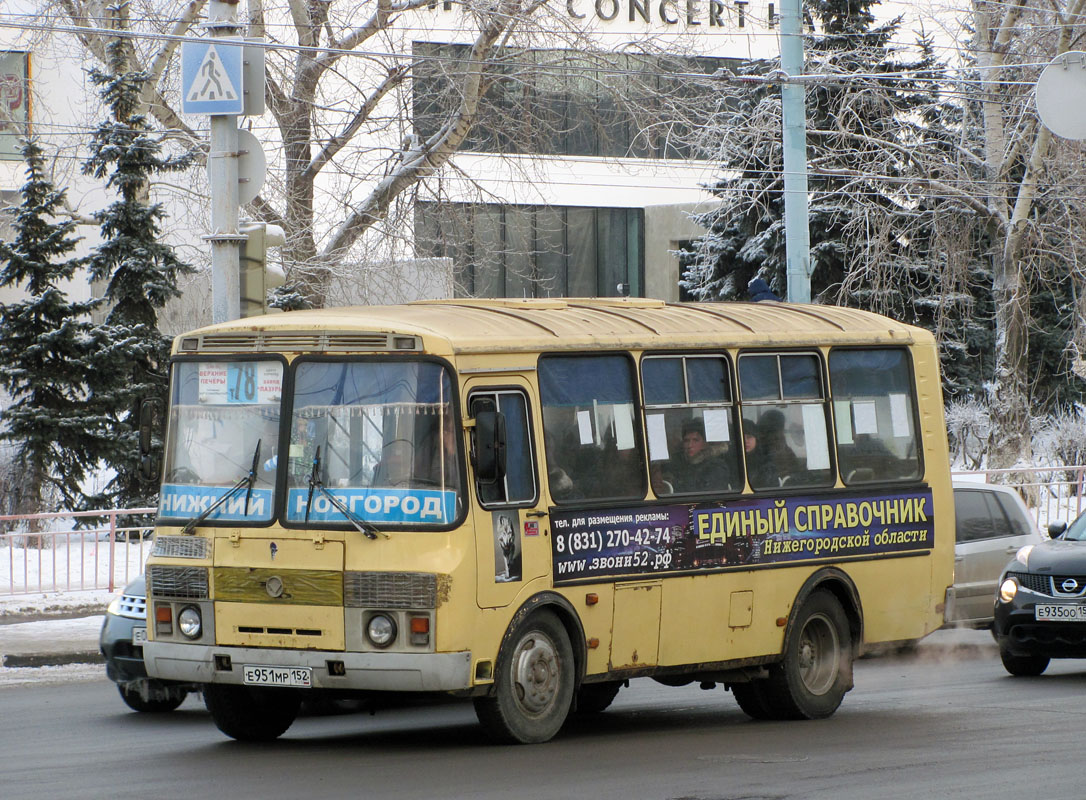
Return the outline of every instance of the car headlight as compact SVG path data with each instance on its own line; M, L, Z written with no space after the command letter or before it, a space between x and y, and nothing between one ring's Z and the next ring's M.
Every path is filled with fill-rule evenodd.
M122 601L123 595L118 595L112 599L107 608L107 614L119 615Z
M185 637L191 639L195 639L200 636L202 629L202 623L200 611L196 606L186 606L179 614L177 620L178 628Z
M1023 565L1028 567L1028 559L1034 545L1026 545L1018 549L1014 558Z
M1018 584L1016 580L1012 578L1006 578L1001 584L999 590L999 597L1002 602L1007 603L1011 602L1017 594L1018 588Z
M397 631L396 624L392 618L384 614L375 614L368 620L366 632L369 639L377 648L384 648L388 646L395 640Z

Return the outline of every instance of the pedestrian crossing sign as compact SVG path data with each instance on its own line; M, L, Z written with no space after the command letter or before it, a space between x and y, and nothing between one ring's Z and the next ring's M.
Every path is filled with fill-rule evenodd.
M182 112L188 114L234 115L242 114L244 105L243 90L243 42L219 39L199 41L185 41L182 46Z

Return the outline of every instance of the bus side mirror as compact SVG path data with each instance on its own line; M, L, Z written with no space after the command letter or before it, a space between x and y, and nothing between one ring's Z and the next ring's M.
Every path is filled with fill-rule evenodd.
M476 474L476 479L482 484L493 484L504 477L506 468L506 426L504 414L494 411L481 411L476 415L474 429L473 464Z
M153 436L155 425L155 416L160 404L156 399L145 399L140 406L139 414L138 445L139 449L137 473L141 481L150 482L157 480L159 471L158 459L153 451Z

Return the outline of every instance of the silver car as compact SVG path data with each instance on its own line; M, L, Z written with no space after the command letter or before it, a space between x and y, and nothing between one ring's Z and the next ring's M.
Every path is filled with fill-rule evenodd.
M995 597L998 580L1007 563L1023 545L1043 542L1039 527L1016 491L1008 487L963 481L954 481L956 526L955 575L948 625L981 628L989 628L993 622Z

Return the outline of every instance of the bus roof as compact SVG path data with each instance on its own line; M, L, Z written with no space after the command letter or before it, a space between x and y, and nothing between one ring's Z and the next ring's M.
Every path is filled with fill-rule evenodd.
M393 344L393 335L422 337L427 351L437 353L527 352L607 346L636 349L701 346L823 344L892 342L902 344L931 339L926 331L870 312L834 306L772 302L722 302L674 303L642 298L558 298L554 299L454 299L418 301L400 305L347 307L273 314L212 325L178 337L175 344L179 352L231 352L274 351L293 352L406 349Z

